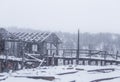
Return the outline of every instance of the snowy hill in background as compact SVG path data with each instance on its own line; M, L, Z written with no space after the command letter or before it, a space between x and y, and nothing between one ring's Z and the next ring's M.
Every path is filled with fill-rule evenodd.
M94 50L94 49L98 50L102 50L109 51L111 53L115 53L120 50L120 36L119 34L105 33L99 33L93 34L95 33L91 34L93 33L80 33L80 48L83 49L89 49ZM61 32L57 32L57 34L61 39L63 42L63 44L62 44L64 48L77 48L77 44L76 46L77 40L77 34L65 33Z

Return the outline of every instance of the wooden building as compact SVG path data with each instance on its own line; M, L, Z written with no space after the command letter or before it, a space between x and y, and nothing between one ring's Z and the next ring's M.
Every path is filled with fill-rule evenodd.
M52 54L58 55L58 51L59 45L61 42L61 41L57 36L55 33L47 32L32 33L18 32L14 32L16 33L9 32L5 29L4 28L0 28L0 61L1 61L0 63L1 67L3 67L2 66L3 62L7 62L8 65L8 62L12 61L13 62L17 62L22 64L22 62L31 61L32 61L32 60L33 59L29 56L25 54L27 54L37 56L37 58L42 59L42 58L46 58L48 55L48 48L50 51L49 55L54 55ZM9 59L12 57L14 59ZM30 60L26 60L28 59L30 58ZM51 50L55 49L54 50L54 51ZM17 66L18 68L18 63ZM34 59L33 62L34 61L35 61ZM0 70L2 70L2 68L1 69ZM5 58L2 58L3 57Z

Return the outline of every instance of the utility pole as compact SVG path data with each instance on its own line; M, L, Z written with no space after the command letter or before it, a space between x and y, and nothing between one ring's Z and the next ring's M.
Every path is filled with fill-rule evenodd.
M80 52L79 53L80 49L80 45L79 40L80 42L80 35L79 37L80 33L79 35L79 29L78 29L77 42L77 48L76 61L76 65L80 64L79 63L79 54Z

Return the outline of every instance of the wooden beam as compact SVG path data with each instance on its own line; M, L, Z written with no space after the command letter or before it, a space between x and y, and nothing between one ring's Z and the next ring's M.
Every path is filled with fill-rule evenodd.
M80 49L79 45L80 47L79 42L79 37L80 39L79 34L79 28L78 31L78 36L77 40L78 38L77 43L77 52L76 57L77 61L76 59L76 63L78 66L79 58L79 51Z

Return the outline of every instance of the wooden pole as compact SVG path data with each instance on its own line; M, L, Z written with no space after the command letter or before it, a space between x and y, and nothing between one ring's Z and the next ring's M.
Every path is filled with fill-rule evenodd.
M80 39L79 34L79 30L78 28L78 32L77 45L77 50L76 61L76 65L78 65L79 59L79 52L80 48L79 45L80 47L79 42L79 37Z
M21 52L22 56L22 68L21 69L25 68L24 67L25 59L25 53L24 48L25 50L25 46L24 42L21 42L22 47L21 45L22 49L22 54Z
M52 55L52 43L50 43L50 54L48 55Z
M6 54L5 52L6 56L6 58L5 61L6 59L5 64L6 68L6 72L8 72L8 48L6 48Z
M118 52L117 50L116 55L116 61L118 58L119 50Z
M5 50L5 52L4 53L6 57L5 58L5 68L4 68L7 73L8 71L8 52L9 50L8 45L6 40L5 42L5 46L4 44ZM9 51L9 53L10 53L10 52Z
M52 56L52 66L54 66L55 60L54 55L55 57L55 53L53 53Z

